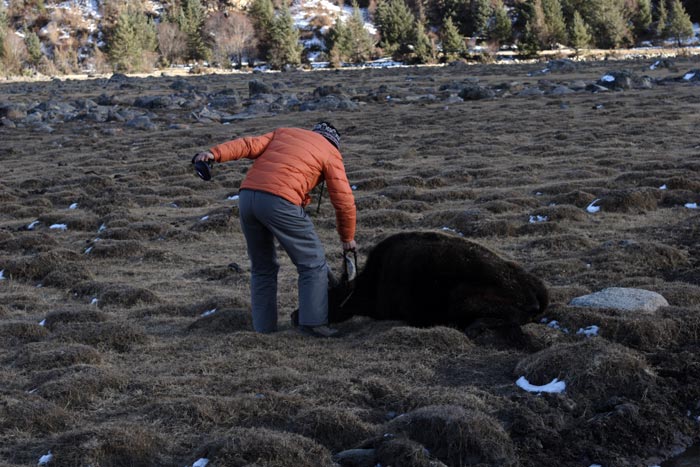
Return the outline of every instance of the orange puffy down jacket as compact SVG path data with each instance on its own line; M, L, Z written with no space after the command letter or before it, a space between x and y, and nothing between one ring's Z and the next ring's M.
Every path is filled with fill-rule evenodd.
M245 158L255 160L241 185L241 189L259 190L279 196L298 206L307 206L311 200L309 193L318 183L325 179L330 199L336 213L336 225L341 241L349 242L354 239L356 220L356 211L354 197L346 175L341 154L338 149L321 135L312 131L298 128L280 128L272 132L256 137L241 137L209 149L218 163Z

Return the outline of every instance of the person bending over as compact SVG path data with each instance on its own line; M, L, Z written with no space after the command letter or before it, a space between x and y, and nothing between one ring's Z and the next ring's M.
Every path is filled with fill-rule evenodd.
M336 226L344 252L355 250L356 206L339 150L340 134L329 122L319 122L310 130L299 128L280 128L260 136L241 137L213 147L196 155L192 161L217 162L222 163L243 158L254 159L253 164L241 185L239 196L240 223L246 240L248 254L251 264L251 301L254 330L263 334L277 331L277 276L279 268L273 239L277 238L298 270L299 331L318 337L334 337L339 331L328 326L328 269L323 246L304 207L310 203L310 191L324 180L336 215Z

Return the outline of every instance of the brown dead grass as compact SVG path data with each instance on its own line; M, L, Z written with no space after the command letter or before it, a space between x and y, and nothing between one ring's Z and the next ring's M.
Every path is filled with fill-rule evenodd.
M579 63L575 69L542 77L529 75L544 64L482 65L255 74L270 88L304 99L316 93L340 92L356 100L361 111L278 112L223 125L192 120L207 96L222 92L248 96L249 74L186 76L190 94L171 88L172 77L56 81L0 84L1 102L92 99L112 96L127 104L139 96L180 94L188 108L152 111L160 129L149 132L131 130L119 122L69 121L47 135L30 127L0 128L6 167L0 188L0 331L0 464L30 466L51 449L58 465L188 465L205 456L212 465L332 465L331 454L357 447L372 450L372 466L508 465L578 467L582 465L651 466L699 433L693 420L700 399L697 342L700 335L699 214L683 204L700 201L700 162L688 129L697 126L697 87L669 81L649 89L520 98L519 89L594 81L617 67L663 79L698 67L696 60L678 59L675 69L649 70L650 60ZM343 133L342 153L358 207L357 238L360 268L374 244L391 234L408 230L447 230L464 235L522 264L549 285L552 306L545 314L570 329L569 335L540 322L525 325L524 345L517 348L489 333L472 340L449 328L412 329L401 323L355 318L339 325L340 339L311 339L290 328L289 313L297 307L297 270L279 247L279 332L268 336L251 333L248 259L234 196L250 165L248 159L215 166L213 180L205 184L192 173L191 154L236 136L261 134L280 126L308 126L321 119L331 120ZM627 315L609 310L569 310L570 298L616 285L659 291L673 305L652 314ZM334 270L341 270L334 210L326 195L316 214L317 192L309 212ZM477 80L479 85L510 90L489 100L442 101L452 88ZM536 384L561 376L569 386L563 395L532 395L515 386L515 367ZM601 337L585 339L576 330L596 324ZM601 211L592 215L584 208L598 197ZM51 221L69 224L67 231L49 230ZM436 100L409 100L421 94L438 96ZM548 216L545 222L529 223L532 215ZM385 98L405 96L401 104Z

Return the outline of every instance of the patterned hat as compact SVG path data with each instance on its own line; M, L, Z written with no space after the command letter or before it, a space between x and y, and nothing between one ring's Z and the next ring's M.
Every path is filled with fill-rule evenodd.
M327 122L323 121L318 123L313 127L312 131L320 134L326 138L329 142L339 149L340 137L339 133L334 126Z

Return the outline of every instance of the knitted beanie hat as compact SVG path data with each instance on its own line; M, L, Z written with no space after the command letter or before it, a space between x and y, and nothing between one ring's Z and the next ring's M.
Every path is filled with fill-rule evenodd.
M334 126L327 122L323 121L318 123L313 127L312 131L320 134L326 138L329 142L339 149L340 137L339 133Z

